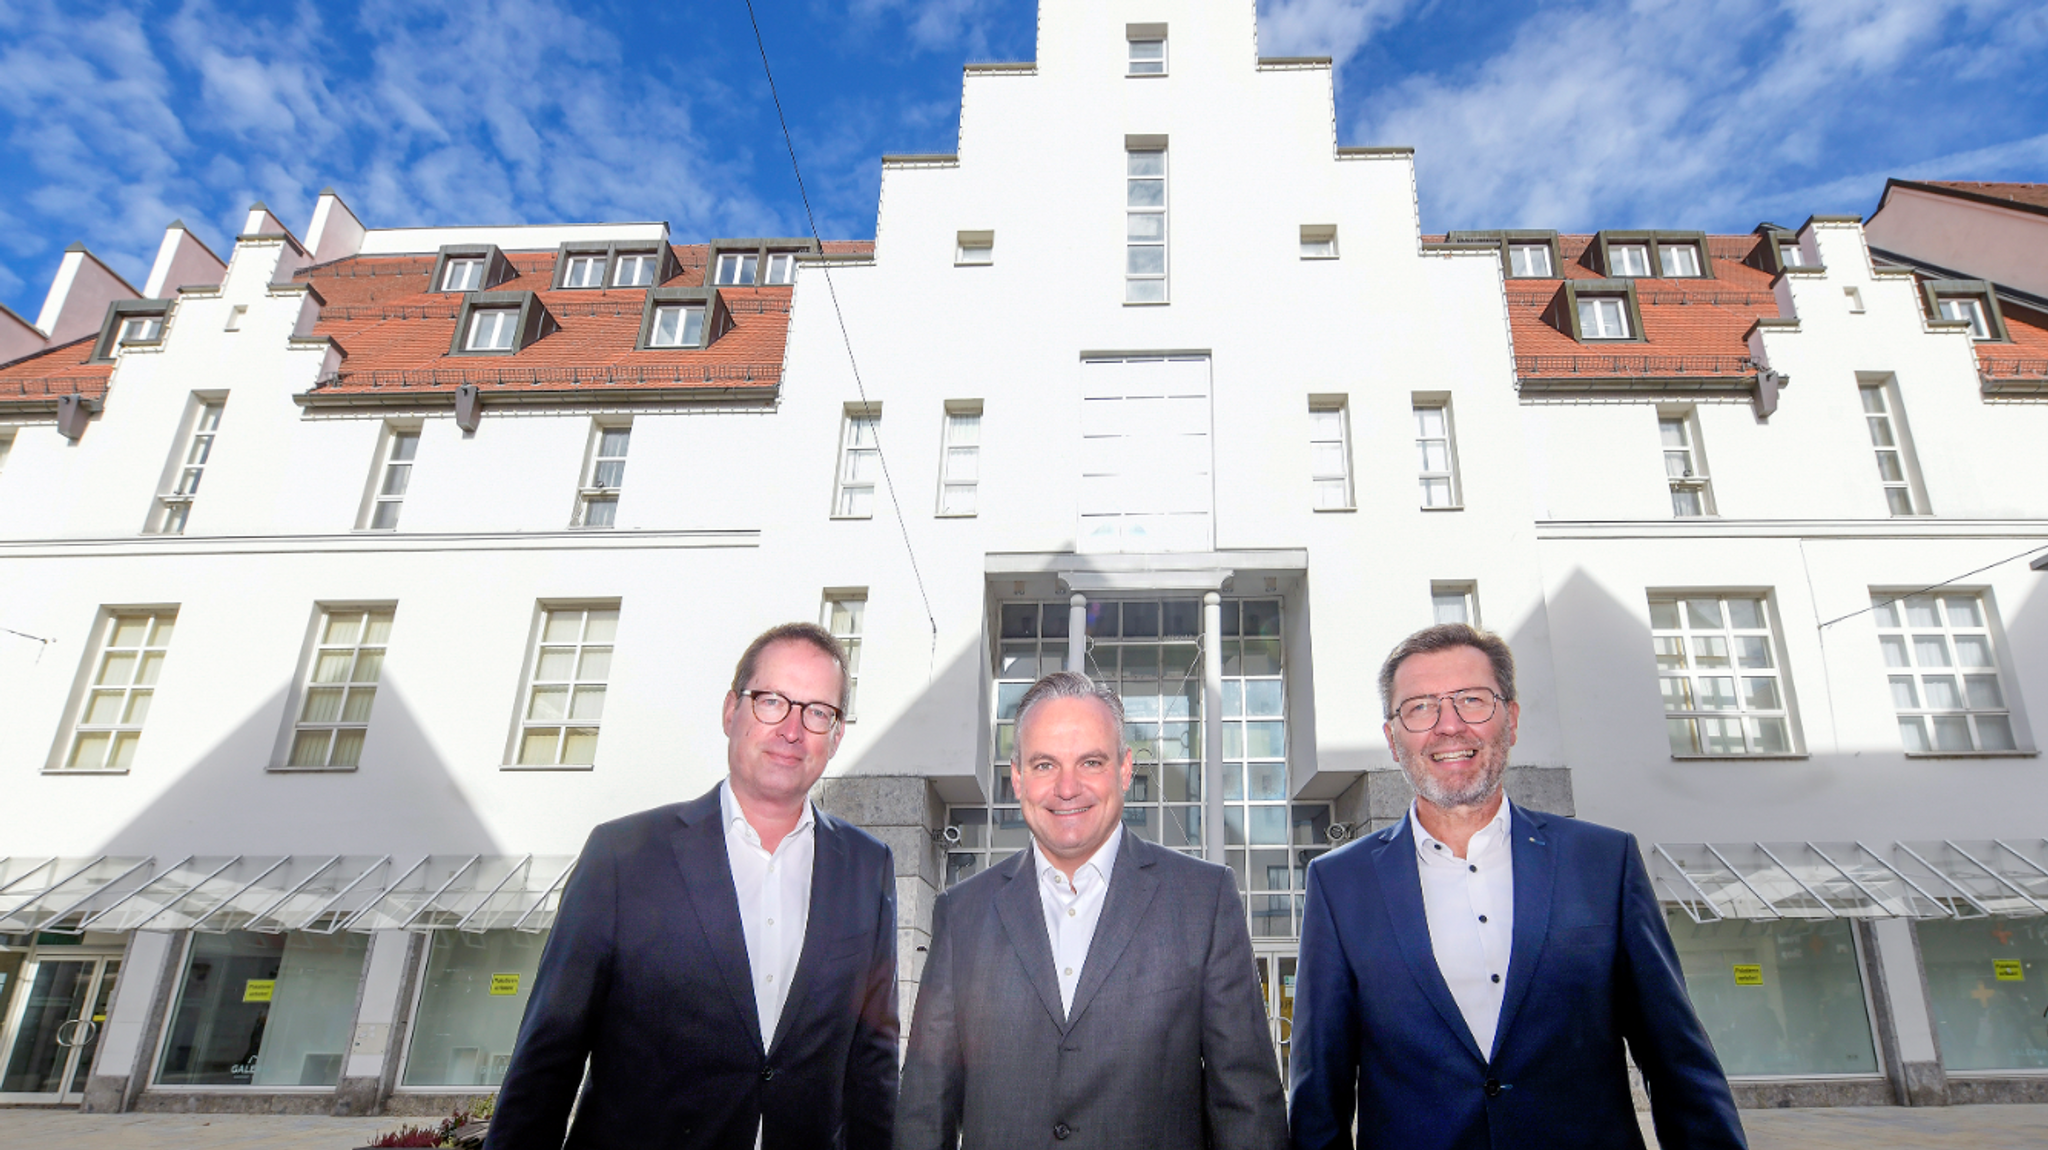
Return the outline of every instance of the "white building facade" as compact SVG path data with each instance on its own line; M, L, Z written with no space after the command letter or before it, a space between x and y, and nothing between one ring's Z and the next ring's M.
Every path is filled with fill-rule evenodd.
M258 204L223 266L172 235L149 288L73 343L41 335L0 371L0 712L14 737L0 742L0 1101L143 1108L434 1113L499 1081L566 868L594 823L708 790L723 773L717 712L740 649L774 622L816 618L857 647L855 718L819 798L896 849L906 1022L935 893L1026 842L1004 772L1015 700L1038 673L1074 666L1120 686L1140 766L1125 818L1132 831L1235 868L1284 1058L1302 870L1313 856L1404 812L1408 794L1379 733L1378 662L1404 634L1456 618L1502 633L1518 652L1522 726L1509 788L1516 801L1633 830L1660 880L1699 1007L1750 1102L1927 1102L2048 1096L2048 891L2037 739L2048 691L2048 599L2023 553L2048 546L2044 388L2020 371L1988 377L1974 329L1938 310L1916 274L1872 261L1854 220L1732 238L1679 233L1421 235L1410 150L1339 143L1328 60L1258 58L1254 5L1045 3L1035 62L968 67L956 154L887 157L873 244L770 238L676 241L662 224L368 229L330 192L300 238ZM2008 344L2048 325L1988 293Z

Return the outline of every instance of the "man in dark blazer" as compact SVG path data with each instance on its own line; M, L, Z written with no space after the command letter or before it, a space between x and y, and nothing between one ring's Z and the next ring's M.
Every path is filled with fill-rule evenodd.
M1039 680L1019 702L1011 778L1034 844L940 896L916 1006L897 1113L896 1146L902 1150L982 1150L1017 1147L1273 1150L1286 1144L1285 1109L1244 914L1230 871L1134 837L1121 827L1122 800L1133 776L1118 697L1079 674L1063 672Z
M845 654L831 634L811 624L788 624L763 633L743 655L723 707L730 775L706 796L605 823L593 832L576 866L543 956L491 1126L486 1150L559 1150L568 1148L697 1147L737 1150L882 1149L889 1146L897 1076L896 925L892 855L878 839L811 806L807 797L841 739L847 688Z
M1309 868L1291 1047L1291 1126L1295 1148L1351 1147L1354 1122L1359 1146L1422 1150L1643 1147L1624 1058L1626 1048L1643 1074L1663 1150L1737 1149L1746 1145L1726 1079L1687 997L1677 957L1633 837L1598 825L1520 809L1504 801L1502 782L1519 715L1510 650L1498 637L1457 623L1419 631L1394 649L1379 675L1388 743L1417 793L1408 818L1317 859Z

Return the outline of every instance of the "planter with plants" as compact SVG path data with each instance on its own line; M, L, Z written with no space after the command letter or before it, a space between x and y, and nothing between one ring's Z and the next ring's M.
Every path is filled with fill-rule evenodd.
M483 1145L490 1117L494 1110L495 1096L477 1098L435 1125L407 1125L372 1140L363 1150L380 1150L384 1148L449 1147L477 1150Z

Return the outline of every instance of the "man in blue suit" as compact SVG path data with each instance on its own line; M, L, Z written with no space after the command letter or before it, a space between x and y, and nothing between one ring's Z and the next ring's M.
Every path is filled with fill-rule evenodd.
M1419 631L1394 648L1379 678L1388 743L1417 794L1407 819L1317 859L1309 868L1291 1046L1290 1134L1297 1150L1351 1146L1354 1123L1360 1146L1416 1150L1642 1149L1623 1052L1642 1070L1662 1150L1746 1147L1730 1088L1685 992L1677 956L1633 837L1613 829L1513 807L1501 787L1518 721L1511 652L1501 639L1459 623Z
M840 742L847 699L846 656L835 638L813 624L786 624L757 637L740 661L723 709L729 777L697 800L648 810L597 827L580 857L546 947L489 1132L486 1150L562 1150L567 1148L683 1147L725 1150L887 1150L891 1143L897 1076L896 920L892 855L876 838L813 807L807 797Z

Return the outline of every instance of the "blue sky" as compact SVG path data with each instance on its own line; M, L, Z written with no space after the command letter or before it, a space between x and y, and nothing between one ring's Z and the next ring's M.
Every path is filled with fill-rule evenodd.
M304 228L317 192L332 184L369 225L667 219L680 239L806 231L742 0L635 3L606 0L376 0L344 4L0 0L0 121L9 160L0 167L0 302L33 320L64 246L79 240L139 285L166 223L181 217L223 255L250 201L263 199L294 229ZM1259 0L1261 53L1334 55L1342 142L1415 145L1425 228L1660 226L1724 231L1872 209L1886 177L2048 181L2048 7L2035 0L1569 0L1495 4L1427 0ZM872 235L881 153L954 150L961 62L1033 56L1035 0L755 0L822 231L830 238Z

